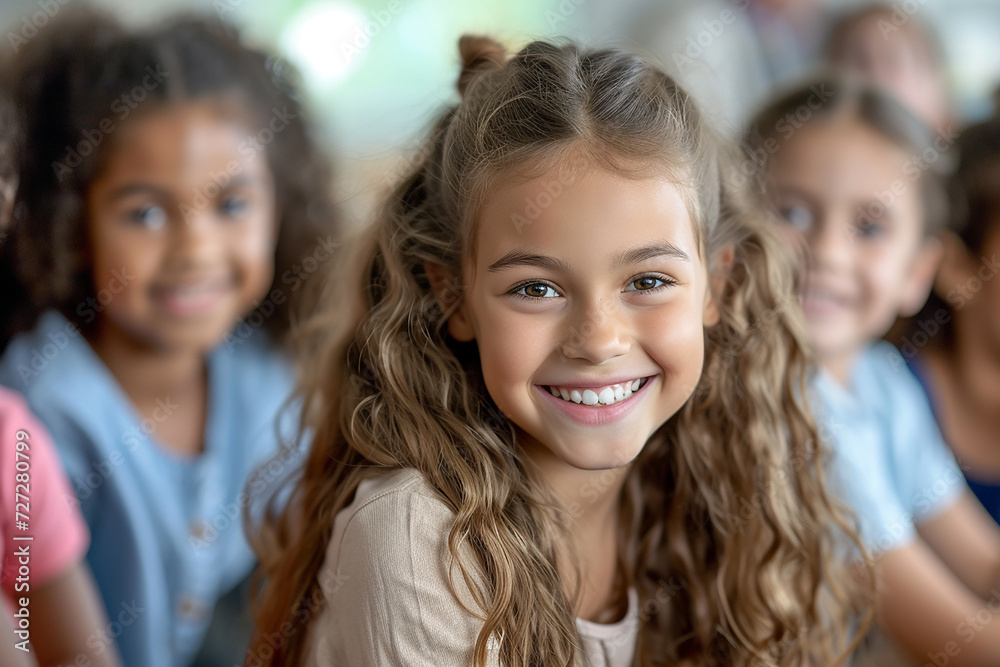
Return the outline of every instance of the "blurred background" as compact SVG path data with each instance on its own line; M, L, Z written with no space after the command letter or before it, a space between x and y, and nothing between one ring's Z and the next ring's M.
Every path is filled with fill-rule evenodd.
M218 17L240 27L248 41L274 52L277 67L290 66L300 73L306 105L320 129L318 138L332 154L338 167L334 185L348 223L365 223L380 196L402 176L425 131L444 107L457 101L458 37L467 32L488 34L516 50L532 39L567 37L589 45L618 45L656 61L694 93L707 116L723 132L735 137L768 95L822 65L832 25L840 18L872 2L848 0L4 0L0 7L0 28L9 48L32 37L66 6L86 3L109 11L125 22L139 27L180 12L196 12ZM851 65L899 86L919 111L927 100L927 119L939 132L990 116L1000 99L1000 3L996 0L887 0L889 12L850 39ZM223 602L197 667L226 666L227 651L248 641L242 589ZM921 40L895 40L891 37L918 24L930 34L928 50ZM943 86L937 85L937 61L943 62Z
M372 202L397 175L400 156L415 149L423 132L441 107L456 100L457 38L464 32L488 33L515 49L536 37L566 36L591 44L619 44L657 60L691 87L721 129L733 134L769 92L816 66L832 20L868 2L845 0L5 0L0 7L0 24L8 41L43 25L51 13L70 3L87 3L104 8L137 26L183 10L214 14L241 27L249 39L272 49L300 71L310 106L340 167L337 188L351 219L365 218ZM934 31L946 59L948 81L959 121L974 121L992 111L992 96L1000 78L1000 4L994 0L896 0L894 17L879 28L885 39L914 18Z

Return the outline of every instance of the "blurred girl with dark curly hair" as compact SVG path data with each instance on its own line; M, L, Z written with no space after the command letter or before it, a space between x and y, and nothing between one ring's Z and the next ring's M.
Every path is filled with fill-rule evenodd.
M282 346L307 275L331 256L329 169L314 145L292 87L266 54L248 48L224 25L196 18L172 20L142 32L127 32L107 17L67 10L8 62L6 75L28 122L19 193L4 262L2 305L6 349L0 364L0 381L21 392L52 434L70 479L93 540L88 555L111 622L94 642L117 642L126 665L172 667L188 664L200 645L217 599L247 575L255 563L240 524L252 489L266 487L290 465L287 457L250 479L255 467L280 451L276 423L293 386L291 366Z

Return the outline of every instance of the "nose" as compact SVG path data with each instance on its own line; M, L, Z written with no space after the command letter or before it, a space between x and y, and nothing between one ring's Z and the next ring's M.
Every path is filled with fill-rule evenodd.
M807 237L809 252L809 262L815 268L837 268L848 263L851 252L851 246L855 241L852 235L853 228L852 221L845 215L828 215L820 218L810 231Z
M627 353L630 348L630 327L626 317L611 303L601 300L596 300L590 303L585 303L574 310L574 314L569 322L561 346L562 355L568 359L584 360L596 365L601 364Z
M173 227L173 232L171 240L171 258L177 268L197 268L211 261L216 255L219 249L219 233L218 224L214 219L211 211L204 211L193 209L187 209Z

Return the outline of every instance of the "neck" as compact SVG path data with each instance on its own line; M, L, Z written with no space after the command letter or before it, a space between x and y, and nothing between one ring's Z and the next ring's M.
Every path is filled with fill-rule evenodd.
M141 405L158 398L181 396L189 393L192 386L198 386L205 381L205 356L197 350L170 350L158 349L135 339L115 326L105 323L100 324L93 336L88 336L88 342L116 379L125 392L134 403Z
M819 365L825 370L841 385L849 389L850 385L851 372L860 354L860 350L851 350L853 351L836 354L826 355L820 355L818 359Z
M556 556L565 592L579 617L598 622L612 622L622 617L627 607L627 595L623 585L620 549L620 515L621 493L631 465L603 470L582 470L566 464L545 448L537 445L525 450L535 470L556 498L557 503L567 517L567 539L556 541Z
M572 517L570 524L571 535L590 532L596 529L616 529L622 489L631 465L626 465L619 468L600 470L583 470L572 466L560 460L543 447L539 447L528 454L538 473L557 500L560 507Z

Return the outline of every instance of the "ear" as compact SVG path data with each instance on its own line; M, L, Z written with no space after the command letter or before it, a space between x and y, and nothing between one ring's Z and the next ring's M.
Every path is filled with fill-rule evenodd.
M943 248L943 256L934 283L934 291L943 299L960 285L965 283L969 276L970 270L970 255L965 245L953 232L947 231L941 235L941 241Z
M448 320L448 333L456 340L460 342L469 342L475 339L475 331L468 315L464 301L455 306L455 302L461 298L460 283L439 263L427 261L424 265L425 272L428 277L431 289L436 296L438 304L443 312L453 311Z
M708 288L706 292L703 310L703 327L712 327L719 323L721 315L717 302L726 287L727 276L731 270L734 260L735 254L731 245L727 245L718 252L715 258L709 278Z
M923 241L918 249L903 287L900 304L900 315L904 317L911 317L917 314L927 300L944 252L942 241L937 238L928 238Z

